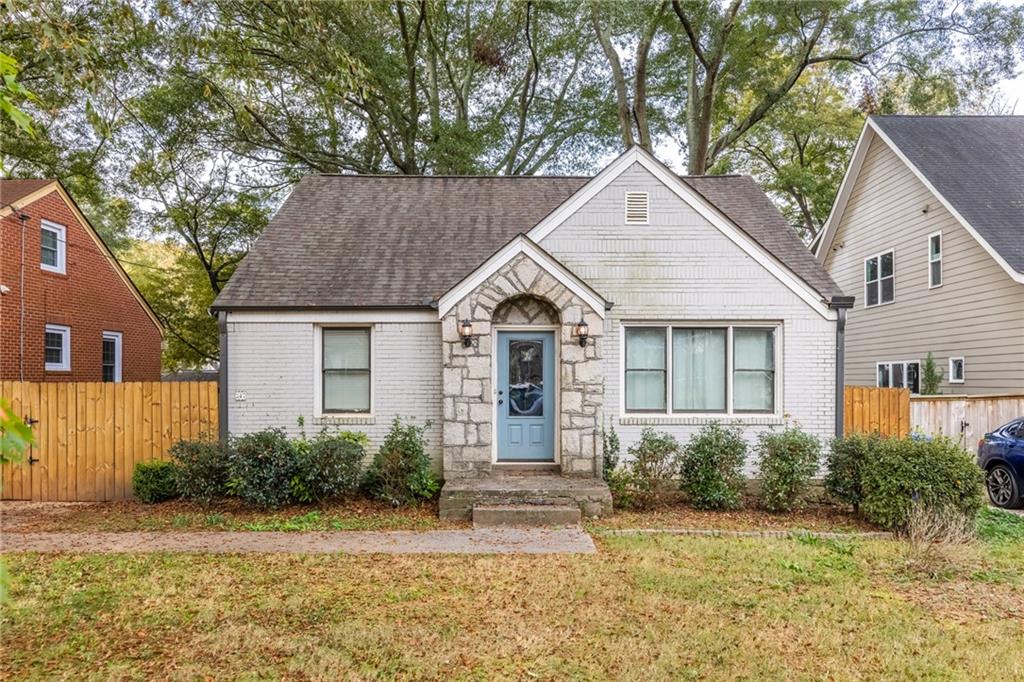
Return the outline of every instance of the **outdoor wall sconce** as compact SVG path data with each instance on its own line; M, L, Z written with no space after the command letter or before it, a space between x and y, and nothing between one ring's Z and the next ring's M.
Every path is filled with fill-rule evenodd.
M473 332L472 321L465 319L459 323L458 332L464 347L470 347L473 343L474 336Z
M585 347L589 336L589 325L584 321L582 320L576 324L574 328L574 334L578 339L580 347Z

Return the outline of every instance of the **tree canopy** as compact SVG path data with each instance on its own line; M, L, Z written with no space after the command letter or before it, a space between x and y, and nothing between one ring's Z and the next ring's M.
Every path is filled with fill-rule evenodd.
M1024 54L1024 8L980 0L807 0L796 4L761 0L487 0L205 0L181 3L166 0L6 0L1 30L0 167L5 175L60 177L111 246L139 262L134 273L173 337L164 358L169 367L201 366L216 361L215 327L205 312L295 180L308 173L488 174L591 173L625 147L637 143L688 173L741 172L754 174L801 234L810 240L821 227L867 112L969 113L992 107L993 86L1016 71ZM157 266L139 240L161 244Z

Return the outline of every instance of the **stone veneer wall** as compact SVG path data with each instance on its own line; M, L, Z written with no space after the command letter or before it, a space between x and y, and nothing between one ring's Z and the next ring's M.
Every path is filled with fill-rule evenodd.
M494 314L505 301L526 295L536 297L553 305L560 315L559 352L559 419L556 425L556 438L560 438L559 462L564 475L600 477L600 433L604 392L601 355L602 320L590 307L525 255L521 253L486 280L449 311L442 320L443 367L443 466L445 479L489 476L492 468L493 408L494 388L492 384L493 324L511 321L518 324L521 316L538 310L523 299L513 300L499 311L501 322L494 321ZM458 322L470 318L477 336L470 348L464 347L458 333ZM585 348L581 348L572 330L582 318L589 326L590 337ZM546 315L540 315L539 325L548 324Z

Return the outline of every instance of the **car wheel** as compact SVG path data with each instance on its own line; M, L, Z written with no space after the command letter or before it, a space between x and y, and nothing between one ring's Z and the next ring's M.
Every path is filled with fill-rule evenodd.
M1018 485L1011 470L1003 464L994 465L987 473L986 480L986 487L989 499L994 506L1005 508L1016 508L1020 502Z

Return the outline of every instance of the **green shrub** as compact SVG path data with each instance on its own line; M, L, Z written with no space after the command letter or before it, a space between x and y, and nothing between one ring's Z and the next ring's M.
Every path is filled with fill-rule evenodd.
M677 463L680 452L679 443L672 435L646 428L642 432L640 440L628 449L630 460L628 467L630 481L636 506L643 508L647 508L663 501L669 491L678 488L674 481L678 470Z
M758 445L761 486L759 501L761 507L772 512L786 512L801 508L804 502L803 498L811 478L818 469L821 452L821 445L817 438L794 426L787 426L784 430L777 432L765 432L760 435Z
M833 440L827 458L828 472L824 480L825 491L834 499L852 506L855 511L859 511L863 498L862 480L864 467L871 453L881 446L881 438L877 433L867 434L857 433Z
M638 506L637 500L635 494L636 487L631 473L626 468L617 468L607 473L605 481L609 488L612 498L613 506L617 509L632 509Z
M229 464L227 489L230 494L236 495L249 504L264 508L274 508L289 503L291 496L291 482L298 470L298 460L295 447L282 429L266 429L262 431L247 434L233 439L228 456Z
M171 462L167 461L138 462L134 468L132 478L133 497L145 503L156 503L178 497L176 466Z
M620 440L613 426L610 425L606 427L602 425L602 467L603 477L606 482L610 481L619 463L620 451Z
M433 497L441 487L432 472L429 458L426 454L424 434L430 426L430 421L421 426L403 422L397 417L393 420L391 428L374 459L366 478L366 488L373 497L384 500L395 506L417 503L421 500Z
M745 480L741 471L747 455L747 444L742 437L740 428L725 427L714 421L694 435L683 449L678 461L681 488L687 495L692 505L700 509L734 509L741 506L742 494Z
M368 440L364 433L344 432L334 435L323 430L311 441L301 440L295 443L296 471L290 483L290 492L295 501L306 503L341 497L354 493L360 485Z
M862 502L860 506L861 512L867 519L884 526L900 530L905 529L912 509L916 503L930 509L949 510L974 519L983 504L983 475L970 454L954 441L946 437L939 437L932 440L900 439L879 439L876 447L870 448L861 473Z
M176 465L177 490L183 498L206 505L225 494L228 477L228 457L226 449L217 441L207 440L182 440L171 446L170 454Z

